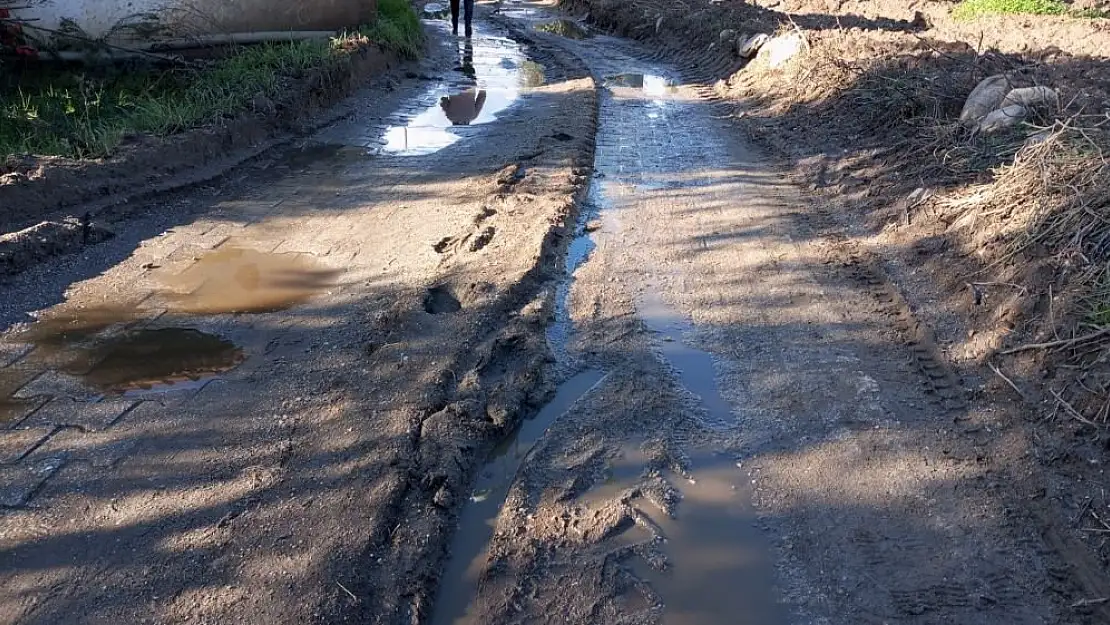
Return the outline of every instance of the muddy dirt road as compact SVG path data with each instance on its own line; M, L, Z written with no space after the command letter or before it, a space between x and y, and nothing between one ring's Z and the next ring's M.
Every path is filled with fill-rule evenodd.
M1000 484L975 442L991 433L992 408L968 400L892 289L809 221L809 202L740 137L690 80L631 43L554 22L549 8L516 3L483 18L472 46L445 36L441 22L432 54L387 96L373 91L351 117L291 150L248 165L217 185L97 217L118 235L86 252L28 270L4 285L0 407L0 621L16 623L760 623L1083 623L1052 593L1059 568L1040 538L1019 520L1017 495Z

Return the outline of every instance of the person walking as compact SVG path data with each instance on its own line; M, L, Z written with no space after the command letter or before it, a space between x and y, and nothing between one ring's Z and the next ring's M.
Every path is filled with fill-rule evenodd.
M472 22L475 0L451 0L451 10L452 16L453 34L457 37L459 28L460 6L461 1L463 6L465 29L465 36L468 38L472 36Z

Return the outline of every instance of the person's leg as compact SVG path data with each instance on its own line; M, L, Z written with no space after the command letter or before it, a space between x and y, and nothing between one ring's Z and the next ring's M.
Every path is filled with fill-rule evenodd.
M459 18L460 8L460 0L450 0L452 19L453 34L458 35Z
M464 4L465 20L465 35L469 38L472 34L472 21L474 9L474 4L475 0L463 0Z

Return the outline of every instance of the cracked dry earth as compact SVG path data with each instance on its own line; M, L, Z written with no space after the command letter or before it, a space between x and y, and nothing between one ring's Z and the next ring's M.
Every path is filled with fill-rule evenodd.
M1014 495L989 480L989 462L960 428L990 429L991 406L967 401L923 331L879 273L827 241L807 219L808 202L727 124L692 77L657 62L636 43L546 26L555 16L542 6L517 4L483 20L471 48L429 23L435 42L427 60L390 94L367 93L351 117L288 152L249 164L217 185L117 213L117 237L5 283L0 381L0 621L7 623L753 623L1083 623L1050 590L1059 567L1039 536L1016 520ZM439 104L446 95L448 112L472 123L451 128Z

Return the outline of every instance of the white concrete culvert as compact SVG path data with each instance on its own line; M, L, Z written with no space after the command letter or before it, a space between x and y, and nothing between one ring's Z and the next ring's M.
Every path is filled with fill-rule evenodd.
M961 112L959 120L979 133L989 134L1016 126L1026 120L1033 111L1046 111L1059 107L1059 95L1054 89L1044 86L1013 88L1010 80L1006 75L998 74L982 80L969 95Z
M1001 73L982 80L973 90L966 100L960 115L960 121L972 125L981 121L989 114L997 109L1011 89L1011 84L1009 78Z

